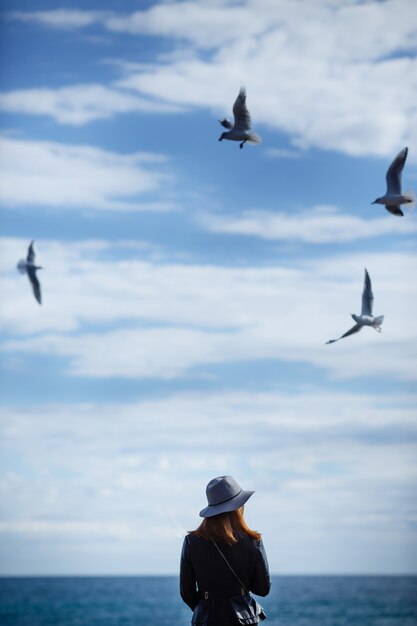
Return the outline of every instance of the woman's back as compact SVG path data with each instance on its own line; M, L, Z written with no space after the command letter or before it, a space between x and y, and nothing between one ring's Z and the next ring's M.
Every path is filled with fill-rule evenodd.
M253 492L245 492L231 476L214 478L207 487L208 506L199 513L205 519L196 530L189 533L184 540L181 557L180 580L180 591L182 599L188 604L193 611L192 624L204 626L210 624L255 624L267 617L262 608L250 595L249 591L265 597L270 591L270 579L267 559L260 534L247 526L243 514L243 505Z
M237 579L212 542L190 533L184 540L183 551L183 557L186 561L192 567L199 591L226 592L239 590L241 586ZM232 545L222 542L217 544L247 590L259 595L264 596L268 594L270 587L270 581L266 554L261 540L257 541L247 534Z

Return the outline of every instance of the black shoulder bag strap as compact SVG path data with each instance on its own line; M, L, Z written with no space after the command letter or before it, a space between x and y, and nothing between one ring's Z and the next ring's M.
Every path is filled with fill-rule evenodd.
M215 546L222 557L236 578L239 582L242 590L246 592L246 594L250 592L248 590L237 574L225 556L222 551L214 540L212 540L212 542Z

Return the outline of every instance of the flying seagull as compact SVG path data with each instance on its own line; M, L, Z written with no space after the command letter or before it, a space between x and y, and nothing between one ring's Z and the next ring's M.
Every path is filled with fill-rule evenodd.
M246 92L244 88L241 88L233 106L234 124L227 118L218 121L229 131L227 132L223 132L218 141L225 139L229 140L240 141L240 149L247 142L255 144L262 142L260 136L255 132L251 132L251 118L246 105Z
M33 248L34 240L32 240L29 246L26 260L22 259L18 262L17 267L20 273L24 274L25 273L27 274L33 290L34 295L39 304L41 304L41 293L40 284L36 274L36 271L43 268L40 266L35 265L35 253Z
M371 281L367 270L365 267L365 272L364 287L362 295L362 308L361 315L351 314L352 318L355 320L356 324L349 330L340 337L336 339L332 339L326 342L328 344L333 343L343 338L356 333L361 330L363 326L370 326L379 332L381 332L381 325L384 319L384 316L373 317L372 311L373 305L373 297Z
M408 148L406 147L399 152L392 162L386 174L387 190L385 195L376 199L372 204L378 203L384 205L387 210L391 213L398 216L403 216L404 214L400 207L401 204L415 203L415 196L414 192L409 192L405 194L402 194L401 187L401 176L408 152Z

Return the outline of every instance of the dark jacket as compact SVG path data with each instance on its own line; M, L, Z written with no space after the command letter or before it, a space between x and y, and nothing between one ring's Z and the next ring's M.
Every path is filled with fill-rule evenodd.
M241 595L241 586L236 578L212 542L191 534L185 537L182 550L180 572L180 591L182 599L194 612L192 623L204 625L215 624L236 624L236 616L229 598ZM266 596L270 590L270 578L267 559L262 541L257 541L249 536L245 536L233 545L218 543L223 553L247 590L261 596ZM206 591L216 596L205 600L203 595ZM246 600L251 600L249 595Z

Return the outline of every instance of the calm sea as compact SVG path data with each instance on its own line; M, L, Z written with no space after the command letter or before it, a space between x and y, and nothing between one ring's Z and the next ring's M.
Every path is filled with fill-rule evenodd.
M0 626L185 626L190 623L191 612L181 601L178 594L178 580L174 577L80 577L20 578L0 578ZM417 577L352 577L348 576L336 577L281 577L273 577L273 585L269 597L260 600L269 616L264 625L277 626L417 626Z

